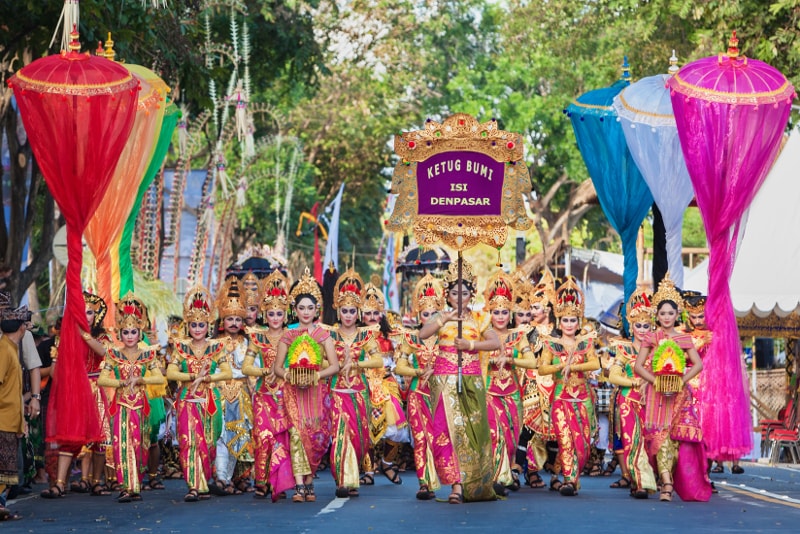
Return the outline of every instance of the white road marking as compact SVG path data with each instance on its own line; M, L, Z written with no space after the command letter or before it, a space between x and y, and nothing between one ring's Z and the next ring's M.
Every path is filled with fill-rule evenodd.
M335 512L351 499L347 498L335 498L329 503L321 510L316 514L318 516Z

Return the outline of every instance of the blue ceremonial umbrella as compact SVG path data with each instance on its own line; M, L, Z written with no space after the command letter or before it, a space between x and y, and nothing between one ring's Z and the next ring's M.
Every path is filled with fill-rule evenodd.
M564 113L570 118L576 136L577 144L596 189L601 207L612 225L621 237L624 260L624 272L623 276L625 303L636 289L638 274L636 243L639 228L653 202L653 198L628 148L621 124L617 120L617 115L612 106L614 97L630 84L629 65L625 56L622 78L610 86L587 92L569 104Z
M669 73L642 78L623 90L614 98L613 107L619 118L630 151L648 186L663 217L666 232L667 254L670 277L677 286L683 287L682 240L682 224L684 211L694 197L694 191L682 151L669 90L664 84L678 70L676 58L673 51Z

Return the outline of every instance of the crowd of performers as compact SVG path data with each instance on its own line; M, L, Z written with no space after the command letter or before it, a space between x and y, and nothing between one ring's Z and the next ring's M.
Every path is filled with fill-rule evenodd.
M317 472L329 466L339 498L355 497L379 475L400 485L400 451L410 449L419 485L416 499L431 500L444 485L448 503L494 500L522 487L547 488L568 497L579 494L582 476L612 475L618 466L622 476L611 485L644 500L656 492L661 501L671 501L674 491L684 500L708 500L712 490L703 445L703 358L712 338L704 324L704 296L683 294L666 278L655 293L639 289L623 309L631 336L605 339L584 315L584 295L572 277L556 281L546 268L536 282L520 272L492 274L484 285L482 310L471 307L479 289L470 265L465 261L459 270L454 262L440 279L428 273L415 284L409 320L389 327L382 292L351 269L333 277L329 299L336 316L331 325L322 323L323 289L307 272L293 285L277 270L260 280L252 274L227 279L216 298L200 285L187 291L182 314L164 345L147 338L149 323L146 307L131 293L117 303L114 337L100 326L108 308L98 296L84 293L91 332L81 332L87 347L87 368L105 438L80 448L47 444L49 487L40 494L45 498L61 498L67 491L116 496L118 503L142 500L142 491L163 489L162 476L181 475L188 486L183 500L194 503L210 497L252 493L254 497L314 503ZM68 484L74 463L80 464L81 479ZM57 338L50 348L57 361ZM603 469L607 449L613 459Z

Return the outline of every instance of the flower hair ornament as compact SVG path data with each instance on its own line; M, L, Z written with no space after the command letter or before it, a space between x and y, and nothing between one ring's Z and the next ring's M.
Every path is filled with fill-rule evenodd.
M442 309L444 305L444 293L440 281L438 280L429 273L428 273L416 283L414 292L412 298L412 312L417 314L426 309L434 309L438 311Z
M679 290L675 287L674 282L670 279L668 271L659 284L658 290L653 296L653 309L657 312L661 304L666 301L672 301L677 307L677 311L679 315L683 310L683 299Z
M213 316L214 309L212 297L209 292L205 287L198 285L190 289L185 296L183 306L184 323L199 322L211 323Z
M514 284L512 278L504 272L500 271L490 277L486 285L484 292L484 300L488 311L492 311L496 309L506 309L511 310L514 303L513 292L514 294Z
M119 330L136 328L142 331L149 326L149 321L146 308L142 301L131 292L129 292L116 304L116 325Z
M640 322L646 322L651 323L654 315L655 309L652 304L652 295L645 289L639 289L629 298L626 308L626 317L629 324Z
M582 318L585 310L585 302L584 295L573 276L568 276L556 292L556 302L554 312L556 316L560 318L568 316Z
M354 307L360 310L363 302L361 293L364 292L364 282L358 273L351 267L344 272L337 280L334 290L334 300L333 305L335 309L346 307Z
M92 309L95 313L94 322L90 325L90 328L94 328L95 326L100 325L107 314L108 307L104 300L99 296L84 290L83 294L86 305Z
M297 296L305 294L311 295L315 299L318 306L322 307L322 295L320 287L318 283L312 276L308 267L306 267L302 276L294 286L291 291L290 296L292 305L297 305Z
M287 291L288 281L284 275L280 271L276 269L263 280L263 297L260 304L260 308L263 313L269 310L281 310L286 311L289 306L289 299Z
M239 280L234 276L230 276L225 282L220 290L217 301L217 306L220 318L235 316L241 317L243 320L247 314L242 297Z

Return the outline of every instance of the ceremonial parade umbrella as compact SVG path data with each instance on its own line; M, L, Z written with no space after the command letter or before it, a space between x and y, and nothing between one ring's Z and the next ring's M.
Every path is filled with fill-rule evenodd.
M636 250L636 242L639 229L653 202L653 198L628 148L622 128L612 104L614 97L631 84L626 56L623 66L623 77L610 86L587 92L570 103L565 111L571 121L579 149L595 187L601 207L613 227L620 235L624 260L623 284L625 303L636 290L638 274L638 262Z
M500 130L495 119L481 124L469 114L457 113L439 123L431 119L426 120L424 129L395 135L394 150L402 158L393 171L392 192L397 194L394 207L386 225L386 230L407 232L411 228L419 245L427 247L443 244L457 250L457 278L463 279L463 251L480 243L486 244L500 251L506 240L509 226L518 230L527 230L532 224L526 213L523 197L531 191L530 178L523 158L524 148L520 134ZM458 392L462 391L462 353L458 350ZM457 311L461 317L463 304L459 291ZM458 320L458 337L462 336L462 321Z
M709 458L723 460L737 459L750 452L752 440L748 398L741 379L741 347L734 314L729 285L743 215L765 178L777 155L790 113L794 89L782 73L763 62L747 58L739 53L738 42L734 31L727 53L701 59L685 65L667 82L683 151L710 246L709 285L706 317L713 334L712 342L704 362L704 397L711 400L704 405L702 425Z
M666 246L670 278L679 287L683 286L682 241L683 213L695 195L683 155L671 103L670 92L665 86L666 81L678 70L676 58L673 53L669 74L660 74L640 79L621 91L613 100L613 107L619 118L628 148L662 215L666 232Z
M169 88L155 73L141 66L129 64L122 64L140 84L140 88L133 127L114 171L106 193L83 233L86 241L96 258L97 278L97 292L109 305L119 300L119 295L112 292L112 248L115 252L118 248L113 246L120 236L136 199L136 194L152 156L157 136L160 132L166 106L164 101ZM113 325L114 319L112 314L107 314L105 321L107 326ZM110 43L106 42L106 49L110 49Z
M167 152L171 143L173 133L181 114L179 108L173 103L169 102L165 109L163 119L150 162L138 189L133 205L126 221L121 235L118 249L119 261L119 279L118 288L114 290L114 285L112 280L112 294L122 297L130 291L134 291L134 282L131 252L131 246L133 233L145 193L152 183L160 170Z
M77 30L72 29L70 50L39 59L19 70L8 82L14 93L35 158L44 178L66 221L67 233L66 303L60 336L59 359L52 388L47 421L47 440L62 444L83 444L99 440L101 433L96 407L86 373L86 347L80 336L78 328L88 331L81 285L82 235L87 223L102 200L133 125L139 83L124 67L104 58L80 53Z

